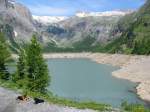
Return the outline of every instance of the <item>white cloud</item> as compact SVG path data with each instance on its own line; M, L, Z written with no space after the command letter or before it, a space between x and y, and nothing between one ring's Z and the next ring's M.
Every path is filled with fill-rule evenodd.
M45 5L41 5L40 4L33 6L29 6L29 7L31 11L34 15L65 15L69 13L69 11L68 10L64 8L60 8L52 7Z

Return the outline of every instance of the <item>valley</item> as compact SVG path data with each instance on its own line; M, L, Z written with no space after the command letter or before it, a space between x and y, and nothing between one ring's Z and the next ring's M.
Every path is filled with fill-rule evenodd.
M133 7L128 9L112 9L107 11L108 7L103 11L94 10L92 6L89 12L89 10L74 11L69 15L58 14L46 15L32 13L42 6L38 4L36 7L24 4L17 0L0 0L0 87L0 112L80 112L150 112L149 106L150 102L150 39L150 0L144 1L142 6ZM66 11L66 12L73 11L56 8L55 13ZM35 99L44 101L37 105L34 104ZM50 7L46 7L45 12L52 12ZM23 100L16 100L20 94ZM83 2L87 5L89 1ZM118 3L110 3L114 5ZM29 98L25 102L25 98ZM75 5L74 7L80 8ZM90 4L87 8L91 6Z

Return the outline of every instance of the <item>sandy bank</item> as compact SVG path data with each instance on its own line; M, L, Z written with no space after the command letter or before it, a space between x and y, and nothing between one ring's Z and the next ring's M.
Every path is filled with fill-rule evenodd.
M53 53L51 54L44 54L43 56L48 59L49 58L88 58L99 63L106 64L110 64L116 66L120 66L121 68L121 69L112 73L113 75L114 76L118 78L128 79L128 80L139 83L139 84L136 89L137 89L137 94L144 100L150 101L150 56L145 56L129 55L113 54L95 53ZM15 55L13 55L14 58L18 57Z

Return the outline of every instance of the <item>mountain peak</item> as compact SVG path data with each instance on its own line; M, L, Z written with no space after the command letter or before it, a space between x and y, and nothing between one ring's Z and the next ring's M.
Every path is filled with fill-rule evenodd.
M107 16L105 17L109 16L107 17L114 16L123 16L132 12L134 11L126 10L128 11L112 11L98 12L88 12L80 11L75 14L76 17L82 17L80 18L85 17L91 17L89 16L96 17L100 17ZM45 25L55 23L57 23L64 20L68 19L70 17L64 16L39 16L33 15L33 19L36 21Z

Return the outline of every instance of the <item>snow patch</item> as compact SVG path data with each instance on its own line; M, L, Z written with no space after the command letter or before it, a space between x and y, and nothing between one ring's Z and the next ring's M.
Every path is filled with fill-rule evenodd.
M104 12L77 12L75 16L80 17L90 17L91 16L96 17L100 17L105 16L105 17L109 16L107 17L112 16L125 16L125 15L130 13L134 11L106 11Z
M33 19L43 24L46 24L57 23L61 21L65 20L69 17L63 16L37 16L33 15Z
M78 12L74 15L77 17L82 17L80 18L85 17L91 17L89 16L96 17L101 17L105 16L103 17L118 16L125 16L127 14L131 14L129 13L134 12L129 10L127 11L112 11L98 12L86 12L80 11L82 12ZM33 15L33 19L38 22L43 24L46 25L54 23L58 23L58 22L66 20L67 19L71 17L63 16L39 16Z
M15 0L8 0L8 4L9 3L13 5L16 3Z
M14 29L14 34L16 38L18 35L18 34Z

